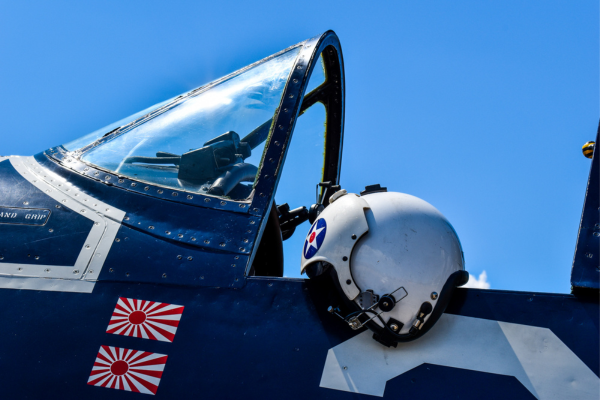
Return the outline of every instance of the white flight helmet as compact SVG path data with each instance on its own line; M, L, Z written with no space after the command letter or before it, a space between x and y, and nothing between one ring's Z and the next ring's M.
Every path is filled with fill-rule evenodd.
M429 330L445 310L454 288L464 284L468 279L468 274L464 269L464 260L460 241L452 226L440 212L428 203L418 198L406 194L389 192L375 184L361 196L341 190L331 196L329 205L319 216L312 226L305 241L302 257L301 272L313 277L321 274L327 269L332 270L334 280L350 313L344 317L338 307L330 307L329 311L342 317L354 330L366 326L375 332L374 339L387 346L396 346L397 342L414 340Z

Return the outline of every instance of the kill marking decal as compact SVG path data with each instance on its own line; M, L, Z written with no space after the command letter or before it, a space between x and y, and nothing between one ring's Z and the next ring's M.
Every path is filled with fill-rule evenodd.
M98 353L88 381L88 385L98 386L102 387L148 394L155 395L159 385L167 359L167 355L114 347L102 345Z
M107 333L148 339L169 342L173 342L179 322L181 318L184 306L120 297L115 308L107 329Z

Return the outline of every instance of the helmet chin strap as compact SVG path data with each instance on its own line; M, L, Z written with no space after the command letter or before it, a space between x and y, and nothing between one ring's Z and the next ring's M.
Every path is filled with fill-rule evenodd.
M421 306L419 312L408 333L404 334L393 332L401 329L402 323L392 318L386 323L380 315L376 315L383 327L379 325L371 318L366 322L362 322L354 327L352 321L357 319L352 317L367 313L374 314L379 314L371 309L363 310L353 301L349 300L346 296L340 296L347 307L354 311L344 318L340 313L340 308L330 306L328 310L331 313L336 315L342 319L354 329L359 329L364 326L374 332L373 339L388 347L396 347L398 342L408 342L417 339L425 334L434 325L444 312L450 301L455 288L463 285L469 280L469 275L467 271L461 270L451 274L446 281L437 300L436 305L432 306L430 302L424 302ZM341 290L339 280L335 268L329 268L331 278L339 293L343 293ZM424 321L428 314L431 314L425 323Z
M382 328L374 322L370 322L366 325L375 332L373 338L380 343L388 347L396 347L398 342L408 342L416 339L424 335L437 321L441 316L447 307L455 288L463 285L469 280L469 275L467 271L462 270L451 273L443 287L435 307L428 302L423 303L417 317L408 334L399 334L393 331L389 323L387 324L380 318L381 323L386 327ZM427 322L423 323L424 318L431 313Z

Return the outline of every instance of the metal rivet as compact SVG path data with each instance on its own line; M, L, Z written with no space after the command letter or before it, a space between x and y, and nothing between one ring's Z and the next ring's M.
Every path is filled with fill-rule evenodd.
M177 259L182 259L182 257L183 256L179 255L178 254Z
M126 276L129 277L130 275L130 273L128 272L126 272Z
M273 160L275 159L271 158L270 157L269 162L273 163L275 161Z
M134 182L132 183L131 184L132 187L134 187L138 185Z
M105 178L105 180L109 180L112 178L108 175L106 175Z
M231 264L232 267L236 267L236 264Z
M165 273L163 273L162 278L166 278L167 276L167 274Z
M190 200L194 197L191 195L187 195L187 199L191 199Z
M169 231L165 231L166 236L167 235L170 235L172 233Z
M274 143L276 146L280 146L280 142L279 141L275 141Z
M211 201L210 200L209 198L205 198L204 201L205 202L207 203Z
M235 256L234 259L237 260L239 259L239 256Z
M225 206L227 203L225 201L221 201L220 204L221 206Z
M27 205L30 203L26 201L25 202L24 200L23 205Z
M193 259L193 257L191 256L189 256L187 257L188 261L192 261Z
M45 271L44 272L48 273L51 271L49 270L51 269L47 268L43 270Z
M148 191L150 189L149 186L147 186L143 188L145 189L143 190Z
M354 234L350 237L354 240L356 240L357 236Z
M149 229L153 230L154 228L154 226L149 226Z
M243 204L239 204L240 209L241 208L245 208L245 205Z
M224 243L220 243L219 246L221 247L225 247L226 244Z
M600 237L600 232L594 232L593 235L597 237Z
M398 325L394 324L391 324L390 327L393 331L397 331L398 329Z
M255 221L251 220L249 223L252 225L255 224ZM254 209L254 211L259 211L256 209Z
M430 296L432 300L436 300L438 297L438 293L436 292L432 292Z
M83 210L80 210L81 213L85 213L85 210L81 209Z
M99 172L96 171L94 175L97 176L99 175Z
M183 234L179 234L177 235L179 238L183 238Z
M107 209L104 210L107 212L109 212L111 210L107 208Z
M37 254L35 257L36 260L39 260L40 258Z
M346 366L344 366L343 369L346 370L349 368Z
M201 278L203 281L204 277L205 276L200 276L200 280Z
M54 231L51 227L49 230L50 234L51 233Z
M59 205L54 206L59 209L62 207Z
M344 256L343 257L343 261L347 261L348 259L348 257Z
M253 210L254 212L258 212L260 210L258 208L254 208ZM249 222L252 224L254 224L254 221Z
M73 270L73 274L78 274L79 272L79 270Z
M592 257L593 259L593 254L591 253L586 253L586 257L591 259Z
M238 278L235 278L235 281L238 282Z
M245 243L248 243L248 239L243 239L244 244Z
M295 95L291 94L290 93L289 98L294 98L294 96Z
M346 282L347 285L349 285L353 282L349 279L347 279Z
M209 244L211 242L208 240L204 240L205 245L206 244Z
M124 220L128 220L131 218L127 216L126 217L125 215Z
M124 180L123 179L119 179L118 182L120 183L124 183Z
M241 247L238 249L243 252L245 251L245 248Z
M281 125L278 126L280 130L283 130L284 127Z
M120 238L115 238L115 242L120 242Z
M191 237L192 242L193 241L196 241L196 238L195 237Z
M89 249L90 247L89 243L88 245L87 243L85 246L86 249Z
M18 271L22 271L23 269L24 268L20 267L19 266Z
M284 108L284 112L287 113L289 110L286 108Z
M158 195L159 194L162 194L163 192L163 190L159 190L161 189L157 190Z
M297 79L293 79L293 83L298 83L298 80Z
M68 201L65 199L63 199L62 202L65 203Z
M271 287L274 285L272 283L268 283L268 286Z
M172 192L172 196L177 197L178 195L178 193L176 192Z
M95 271L91 270L88 270L90 271L87 273L91 274Z
M109 270L110 273L114 272L114 270L115 269L111 268Z

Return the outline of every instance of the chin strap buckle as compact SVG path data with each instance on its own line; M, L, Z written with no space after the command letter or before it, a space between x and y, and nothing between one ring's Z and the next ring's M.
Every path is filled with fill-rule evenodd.
M380 317L383 312L387 312L392 310L398 302L405 298L408 294L404 287L400 287L389 294L386 294L380 297L374 294L372 290L368 290L360 294L360 301L363 306L362 310L351 313L345 317L341 316L339 307L328 307L328 311L344 320L349 325L351 329L356 330L360 329L366 324L375 318ZM365 299L370 299L368 306L364 305ZM373 314L370 317L366 314ZM379 308L379 313L375 310ZM365 315L367 319L363 318ZM397 292L396 296L393 295Z

